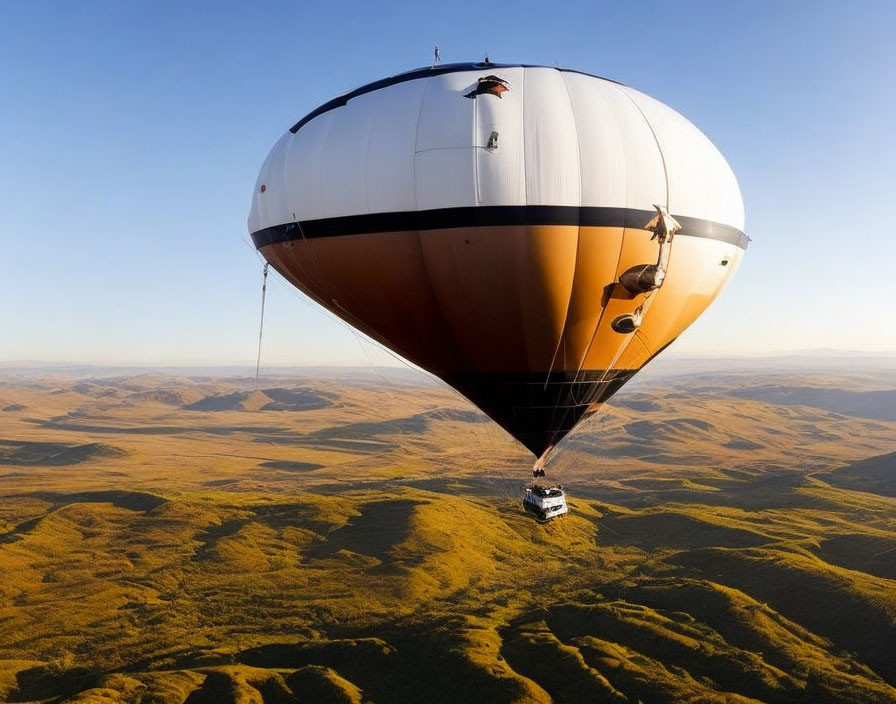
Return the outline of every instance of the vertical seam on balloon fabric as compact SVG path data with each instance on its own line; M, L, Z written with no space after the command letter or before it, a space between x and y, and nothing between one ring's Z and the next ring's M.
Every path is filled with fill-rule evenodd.
M258 204L259 220L272 225L272 221L268 214L267 199L263 199L257 198L257 194L253 194ZM261 166L259 174L259 179L262 184L266 184L270 173L270 163L271 153L269 152ZM262 207L264 209L262 218Z
M332 295L338 291L335 286L326 275L318 257L311 244L305 236L299 220L298 225L300 234L306 249L311 267L319 273L322 283L326 282L328 290L327 296L330 302L351 317L360 322L360 318L347 310L344 304L350 305L357 310L364 310L366 306L360 305L355 297L348 295L343 289L337 292L347 295L341 302ZM322 174L322 167L324 160L324 152L330 139L337 111L332 111L334 116L329 120L322 143L318 168L318 176L317 181L320 185L322 211L324 208L324 190Z
M613 86L618 90L623 93L635 108L644 121L650 131L659 152L663 168L666 191L666 209L669 213L671 200L670 195L670 186L668 170L666 161L660 141L652 124L648 119L637 103L626 90L618 86ZM638 338L649 352L651 348L649 344L643 340L647 337L640 326L629 339L617 357L624 353L634 339ZM653 296L648 296L642 305L642 316L646 313L655 301L657 296L661 294L661 289L653 292ZM670 254L670 264L674 250Z
M604 316L606 312L606 306L603 306L597 319L594 329L577 367L573 382L577 380L578 376L585 364L586 359L593 345ZM612 116L617 128L616 132L622 146L623 158L626 170L625 177L625 193L624 204L628 208L628 173L629 169L627 156L625 146L625 142L621 137L621 130L619 127L619 120L612 110L608 109L608 114ZM619 249L617 255L617 261L613 270L614 275L618 272L620 264L625 241L626 227L624 222L622 229L622 234ZM614 285L619 278L614 278L610 285ZM608 82L613 88L617 88L612 82Z
M543 390L547 388L557 355L566 335L571 305L573 298L581 246L582 229L580 220L577 226L576 233L576 247L566 309L563 322L548 372L545 379ZM562 72L557 71L566 93L575 131L575 137L578 160L579 182L579 193L578 204L580 213L584 201L582 193L582 157L578 123L566 77ZM555 402L548 428L552 440L558 429L554 426L558 406ZM574 398L575 387L574 385L570 387L570 396ZM563 413L564 419L567 414Z
M449 324L444 308L435 288L425 252L420 229L416 231L421 262L426 279L428 283L432 300L442 322L443 329L452 333L451 340L453 348L458 356L469 366L465 353L460 347L455 334L454 327ZM419 211L419 204L417 194L416 165L416 159L421 117L425 103L433 78L429 77L427 81L422 94L417 116L414 143L411 155L412 169L412 181L414 192L414 210Z
M317 302L328 314L333 315L322 302L326 300L323 285L309 268L303 265L300 257L293 247L285 247L282 256L291 259L299 270L304 274L310 283L307 287L315 293L311 293L303 292ZM290 190L287 165L290 163L289 158L297 137L297 133L292 133L292 138L289 142L289 146L284 157L283 167L283 179L284 187L289 194ZM287 199L287 207L293 221L302 233L298 214ZM274 270L283 275L275 265ZM317 181L321 180L319 172ZM323 204L321 199L320 208Z
M363 170L364 178L364 190L366 211L371 212L369 193L369 180L367 176L369 165L369 156L373 140L374 132L379 122L375 117L370 125L364 159L364 166ZM386 301L391 313L395 316L395 310L394 299L389 294L389 290L382 284L382 277L377 276L375 280L382 296ZM366 355L366 350L361 349Z
M293 150L297 148L297 133L293 135L288 148L284 165L285 181L288 192L293 190L290 186L292 182L289 177L289 171L285 166L292 163L291 158ZM288 203L290 213L294 222L299 222L300 218L301 204L302 195L300 190L297 185L295 189L295 203Z
M577 366L573 381L574 388L594 344L601 326L603 319L606 314L606 306L603 306L600 312L588 343ZM612 116L617 128L617 136L619 136L625 163L625 195L624 202L627 208L629 191L628 186L628 179L629 167L625 145L625 141L621 137L621 132L619 119L612 110L608 108L608 114ZM616 264L613 270L615 276L618 272L626 239L627 222L622 227L622 234ZM613 83L608 81L609 85L618 91L620 89ZM600 384L606 376L608 370L604 371ZM609 285L614 285L618 280L617 276ZM568 414L568 409L564 414L563 422ZM632 102L629 97L625 96L628 101Z
M478 111L479 100L472 100L473 106L472 135L472 147L474 186L474 206L480 206L481 200L479 178L479 148L478 144L479 128Z
M322 174L324 158L324 153L335 119L332 115L326 124L326 128L321 140L321 146L316 166L317 174L316 183L318 184L319 198L321 213L320 217L327 217L325 210L324 190Z
M365 150L363 171L364 177L364 190L366 211L371 212L369 193L369 180L367 177L369 166L369 156L374 134L374 130L376 129L377 122L375 118L370 128L368 136L367 143Z
M424 249L421 231L416 231L421 262L426 279L428 283L431 297L436 310L442 323L442 329L451 333L450 338L453 350L468 369L470 367L469 360L465 351L459 343L454 325L450 324L440 297L434 285L433 278L428 263L428 259Z
M650 122L632 97L618 85L610 84L618 91L622 93L635 109L649 129L659 152L663 169L666 189L666 209L669 210L670 194L669 181L665 158L658 138ZM613 367L627 350L636 337L640 330L636 330L622 345L613 358L601 378L601 384L611 372ZM642 307L649 308L654 300L648 295L642 303ZM625 230L630 229L626 226L623 232L623 240L619 255L620 262L625 243ZM626 192L626 204L628 203L628 196ZM626 191L628 180L626 178ZM619 266L617 261L617 273Z
M643 120L650 131L658 150L663 168L664 177L666 192L666 200L665 207L668 212L670 205L670 187L668 171L664 154L659 140L653 126L635 100L624 90L618 86L613 87L622 93L629 100Z
M289 211L293 216L293 220L298 226L307 259L307 266L302 264L301 255L292 248L286 250L289 256L308 279L311 285L317 289L314 297L322 307L336 317L324 304L327 299L327 290L332 294L333 290L332 285L328 285L320 267L315 264L310 245L305 237L301 227L299 215L289 207ZM284 185L290 181L286 178L288 158L297 138L297 133L293 133L289 148L284 159ZM323 160L322 156L324 143L322 139L320 151L321 158L317 160L317 172L315 182L319 184L322 182L320 170L320 166ZM319 203L320 213L323 214L323 189L320 185L320 198ZM332 116L327 121L327 130L323 137L327 135L332 124Z
M414 143L411 154L411 164L414 207L414 210L419 210L419 204L417 191L416 168L417 149L419 138L419 130L422 114L429 88L433 79L430 76L426 81L422 94L415 125Z
M521 269L519 248L520 244L525 245L529 236L529 224L524 224L521 229L522 243L517 239L517 245L514 249L514 267L516 274L517 295L516 296L518 312L524 347L526 366L527 370L531 369L531 363L526 325L526 318L522 299L523 283L521 279ZM528 136L526 121L526 113L527 91L526 87L527 75L527 69L523 68L522 73L521 89L522 93L521 102L521 131L524 197L524 206L529 206L528 160L527 158Z

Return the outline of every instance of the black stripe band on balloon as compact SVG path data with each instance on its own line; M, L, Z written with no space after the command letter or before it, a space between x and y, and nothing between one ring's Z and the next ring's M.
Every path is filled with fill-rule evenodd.
M618 227L641 229L656 215L655 211L625 208L529 205L525 206L473 206L413 211L374 213L286 223L256 231L251 236L257 248L295 240L392 232L421 231L441 229L509 226L553 226ZM745 249L749 239L743 232L734 227L703 219L672 214L682 227L679 235L712 239L732 244Z

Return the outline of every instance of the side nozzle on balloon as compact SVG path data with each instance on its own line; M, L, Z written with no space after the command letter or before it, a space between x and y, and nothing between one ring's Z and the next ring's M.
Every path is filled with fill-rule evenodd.
M616 317L611 323L611 328L616 332L622 334L628 334L632 333L640 327L642 321L643 313L642 308L640 307L632 313L623 314Z
M653 233L651 240L657 239L659 246L658 256L656 264L638 265L630 268L620 276L619 281L628 291L633 296L642 293L647 293L661 287L665 278L669 263L672 239L681 229L681 225L672 217L664 207L655 204L657 215L645 225L645 229Z
M642 293L646 293L660 287L665 277L665 270L658 265L651 264L647 265L640 265L630 268L620 276L619 281L632 296Z

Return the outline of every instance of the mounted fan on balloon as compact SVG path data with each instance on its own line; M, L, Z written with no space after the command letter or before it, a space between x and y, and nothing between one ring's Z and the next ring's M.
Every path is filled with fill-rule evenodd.
M737 267L747 244L742 201L734 174L713 144L686 119L660 102L619 83L580 72L550 67L488 64L439 64L378 81L333 99L305 116L276 143L261 169L248 222L253 241L268 262L301 291L367 335L453 386L538 457L535 470L543 475L545 459L557 443L690 325L721 291Z

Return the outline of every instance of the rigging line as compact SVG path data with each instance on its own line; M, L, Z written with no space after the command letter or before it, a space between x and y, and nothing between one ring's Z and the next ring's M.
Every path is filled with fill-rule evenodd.
M255 380L255 390L258 390L258 385L260 369L260 363L262 347L262 340L264 317L266 296L267 282L269 263L265 262L263 269L263 281L261 301L261 310L259 331L258 340L258 345Z
M262 324L263 326L264 307L266 286L269 263L265 259L261 252L245 237L241 237L242 241L253 251L258 259L264 263L264 267L263 272L264 278L262 302ZM276 276L273 280L279 286L287 291L291 295L307 305L310 297L306 294L300 294L292 285L284 285ZM346 323L329 311L324 307L319 305L310 308L323 312L325 316L337 320L343 325ZM261 343L261 329L259 335L259 347L257 363L255 388L257 389L260 363ZM304 268L298 258L294 257L299 267L304 271ZM311 303L317 303L312 298Z
M322 311L325 315L351 331L368 361L371 368L378 377L389 387L389 383L376 368L357 330L352 326L322 306L317 305L316 309ZM298 299L303 302L307 302L307 296L302 296L291 286L285 288ZM409 366L407 362L393 354L387 349L379 345L383 349L398 360ZM268 265L266 262L264 272L266 281ZM256 378L256 390L258 381L258 365L257 363ZM264 300L263 295L262 310L262 320L263 322ZM260 361L260 349L261 345L259 336L259 363Z
M581 218L577 224L576 235L576 246L569 295L564 320L544 384L542 391L546 391L555 362L562 342L564 346L564 359L565 355L565 338L574 295L575 285L582 245L582 226ZM572 106L572 100L569 90L569 86L564 77L563 83L576 129L576 140L579 175L579 204L584 206L583 190L581 172L582 152L577 125L575 111Z
M343 327L349 328L354 334L358 334L364 339L392 357L406 367L414 371L420 372L432 379L442 382L425 370L404 359L377 341L358 330L307 294L298 290L286 280L275 277L272 281L304 305ZM350 313L337 304L340 309L347 315L354 318Z
M329 308L324 304L325 298L322 288L316 283L316 279L309 270L310 263L304 260L294 251L292 247L288 246L288 256L304 277L299 279L302 285L289 280L281 273L282 282L278 282L306 304L309 300L312 305L311 307L323 312L324 315L337 319Z
M617 88L634 108L647 126L653 138L661 160L665 184L666 206L667 211L669 210L670 198L670 185L667 165L659 139L652 125L636 101L626 92ZM596 336L605 312L604 310L599 317L591 338L574 377L570 393L573 394L580 373ZM612 361L607 367L597 384L602 384L620 357L627 349L639 331L635 331L625 343L618 350ZM650 291L641 305L643 315L650 306L653 291ZM622 251L624 247L625 230L624 228L622 245L617 263L622 260ZM565 410L560 422L564 423L569 411ZM551 426L553 426L553 413L552 415Z
M600 328L600 323L603 318L603 311L597 319L594 329L580 361L572 382L564 382L569 384L569 394L574 403L577 401L575 392L576 386L579 382L579 376ZM549 424L549 430L552 434L557 432L564 421L569 411L565 411L557 426L554 425L557 410L560 405L558 402L552 412ZM545 388L548 386L546 381Z
M244 235L240 237L241 241L245 244L251 249L258 255L260 256L258 250L254 244Z
M666 190L666 211L668 212L670 208L670 183L668 170L665 157L659 139L653 126L646 116L643 111L633 98L624 91L621 91L640 115L650 131L654 139L660 158L662 164ZM598 383L602 383L620 356L628 347L638 334L641 334L640 328L632 333L628 341L620 349L602 376ZM641 316L643 317L652 304L654 295L657 289L647 292L644 302L641 305Z
M573 379L570 385L570 396L574 402L576 401L575 392L575 388L586 359L596 338L598 332L600 328L600 323L603 317L603 310L597 318L594 329L577 368ZM560 404L558 402L552 412L549 424L549 430L552 434L558 431L561 424L565 421L568 410L566 410L555 427L556 411ZM544 388L547 388L547 379Z
M295 222L298 228L312 265L319 275L321 279L326 279L316 253L305 235L301 222L296 218ZM380 343L369 336L365 335L367 339L373 342L381 349L400 362L404 366L411 368L408 362L397 355ZM359 323L363 322L359 318L351 313L334 297L330 295L330 299L331 303L346 315ZM348 326L352 330L353 334L361 333L361 331L343 319L340 319L343 324ZM318 288L323 292L323 288L318 284ZM330 286L330 294L334 292Z
M497 425L490 417L485 424L486 445L485 449L487 454L484 467L490 480L490 484L495 488L501 499L508 502L519 493L519 478L514 470L509 471L506 462L506 450L502 448L506 445L506 432Z
M285 279L281 275L280 279L276 277L272 279L275 284L290 295L295 298L306 307L311 310L327 319L338 323L343 326L346 322L340 319L329 310L316 301L313 297L301 291L291 284Z
M602 384L615 365L618 360L634 340L641 333L640 329L633 332L625 343L620 348L597 383ZM644 302L641 304L642 316L646 314L652 304L654 297L655 290L647 293ZM601 405L607 400L603 399Z
M653 303L656 299L656 295L660 288L656 288L646 292L644 301L640 305L642 321L646 315ZM639 326L631 335L629 339L619 351L608 368L601 377L600 382L604 380L612 367L621 355L628 347L631 343L639 334L643 334Z
M546 391L557 356L562 344L564 344L564 353L565 351L565 339L569 317L574 295L576 275L581 246L581 223L577 228L577 234L576 247L572 275L570 283L570 291L563 323L560 327L560 333L544 383L542 391Z
M347 327L356 335L360 335L369 342L398 361L404 366L414 371L421 371L428 376L441 382L442 381L426 370L415 365L394 352L374 338L364 332L347 321L334 314L334 318ZM334 305L347 316L361 323L363 322L337 302L333 300Z
M643 120L652 135L658 151L663 169L666 192L666 210L670 211L670 181L665 157L658 137L652 123L648 119L644 112L641 108L628 92L616 85L612 86L625 96Z
M579 374L581 373L586 359L596 338L598 332L600 328L600 323L603 318L603 313L602 313L595 328L580 362L574 377L574 383L578 381ZM622 344L602 377L600 381L603 381L609 371L618 359L621 353L629 344L633 336L629 340ZM647 302L647 297L641 305L642 308Z
M394 384L388 381L379 370L374 363L357 330L343 320L343 324L351 331L363 353L367 359L370 368L388 389L394 390Z
M629 338L619 349L611 362L598 382L599 383L603 382L607 375L623 352L625 351L633 339L636 333L632 333ZM593 333L592 337L581 360L573 381L577 381L598 331L600 322L599 319L598 324ZM645 296L644 300L640 305L643 317L649 307L654 291L649 291ZM603 312L600 318L603 319Z
M607 309L604 307L597 317L592 334L580 360L570 388L570 394L575 402L575 386L578 382L579 376L596 338ZM613 285L618 281L618 273L622 259L627 228L623 226L616 266L617 277ZM550 432L556 432L554 427L555 413L553 412L549 425ZM561 421L565 419L565 415Z
M298 228L311 265L316 271L321 282L315 281L318 277L309 277L312 283L317 289L323 298L324 290L322 283L327 278L324 274L321 266L314 249L306 237L301 223L293 212L294 221ZM334 289L330 285L328 296L333 303L336 303L336 299L332 296ZM295 257L298 264L298 256Z
M620 357L625 353L640 331L638 330L630 334L628 338L619 348L599 379L590 388L598 388L604 383L608 376L613 370ZM642 310L642 317L646 312L652 303L654 291L649 291L640 307ZM569 406L561 416L558 428L565 422L569 412ZM577 381L578 375L582 368L579 369L573 382ZM598 391L599 396L603 394L603 389ZM601 399L602 404L606 399ZM574 388L572 386L571 393Z
M322 283L326 278L323 269L313 248L306 237L300 220L293 214L295 223L299 230L311 266L318 276L308 276L323 299L324 287ZM333 319L338 320L340 324L349 329L357 341L370 366L381 380L388 385L385 379L375 368L373 361L358 335L360 331L343 319L329 311L325 306L321 306ZM334 292L332 287L328 287L330 302L346 315L357 321L357 318L343 307L332 294ZM407 362L394 354L383 346L366 336L370 340L374 342L381 348L408 367ZM305 267L300 264L298 257L294 257L304 272ZM311 271L305 273L311 274Z
M635 109L648 126L655 141L662 160L665 180L667 207L669 194L668 174L665 167L665 161L656 135L643 113L631 97L619 88L614 86L627 100ZM571 393L574 391L577 380L595 340L606 311L605 307L598 316L592 335L581 359L574 378ZM628 228L625 223L622 230L622 237L620 243L620 248L617 257L616 270L617 274L613 284L618 282L619 270L625 247L625 241ZM626 204L629 196L628 182L626 178ZM551 423L553 425L553 416Z
M570 393L573 394L577 380L595 340L602 321L606 312L605 306L597 317L594 329L580 361L574 377ZM618 282L619 270L625 247L626 228L624 222L622 230L619 250L617 256L616 269L616 276L613 282L613 286ZM628 180L626 177L625 194L625 202L628 203L629 191L628 184ZM634 101L626 95L630 103ZM553 416L550 424L553 425ZM576 400L574 394L572 399ZM617 119L617 129L619 128ZM641 115L643 119L643 113Z

